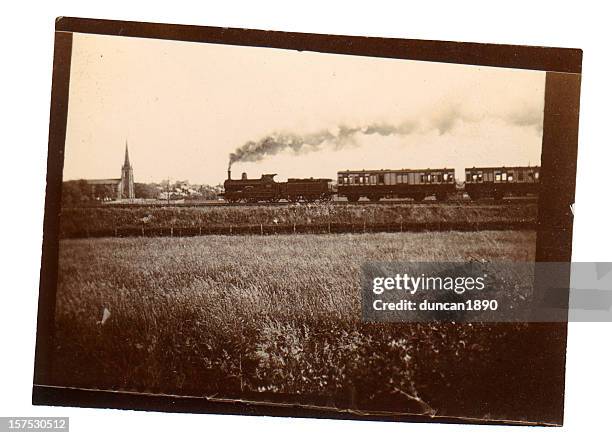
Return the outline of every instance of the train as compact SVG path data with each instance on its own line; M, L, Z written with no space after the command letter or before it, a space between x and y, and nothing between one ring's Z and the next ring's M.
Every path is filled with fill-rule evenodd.
M473 201L485 198L503 199L506 195L522 196L529 195L538 195L540 176L540 166L523 166L503 167L477 167L465 168L465 183L461 185L457 183L454 168L417 169L343 170L337 172L337 182L335 187L331 179L321 178L290 178L285 182L275 182L275 174L265 174L258 178L249 178L245 172L240 179L232 179L230 170L224 185L225 192L221 195L228 203L247 202L251 203L288 201L293 202L325 202L337 197L345 198L350 202L357 202L363 198L376 202L382 199L407 198L420 202L427 197L433 197L438 201L445 201L451 196L462 197L465 192Z

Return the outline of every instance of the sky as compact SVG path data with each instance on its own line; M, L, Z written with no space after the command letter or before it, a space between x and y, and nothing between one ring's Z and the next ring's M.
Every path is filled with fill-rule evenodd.
M539 165L541 153L545 72L260 48L96 35L74 34L63 179L119 178L127 141L136 182L158 182L167 178L201 184L219 184L226 178L230 154L234 154L232 177L239 178L242 171L255 178L264 173L276 173L278 182L290 177L322 177L335 179L338 169L455 168L458 181L463 179L465 166Z

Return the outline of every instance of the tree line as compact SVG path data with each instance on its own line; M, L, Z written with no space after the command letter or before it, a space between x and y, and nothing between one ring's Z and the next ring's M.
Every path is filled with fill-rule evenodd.
M135 198L142 199L160 199L161 193L171 193L171 199L199 199L206 200L217 199L218 194L221 190L221 186L199 185L190 185L185 181L178 181L171 183L167 180L160 183L134 183ZM117 198L116 188L109 185L91 185L84 179L65 181L62 184L62 206L72 206L94 204L98 204L114 200ZM189 186L191 190L185 191L185 186Z

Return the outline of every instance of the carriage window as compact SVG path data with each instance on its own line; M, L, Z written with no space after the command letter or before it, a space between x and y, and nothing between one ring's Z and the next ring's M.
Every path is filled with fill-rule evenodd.
M499 172L495 172L495 181L501 181L501 173Z
M509 180L507 181L511 181L510 182L514 180L514 176L513 173L508 173L507 179Z
M478 180L478 176L480 175L476 174L472 174L472 179L473 181L477 181Z
M536 180L539 179L539 172L535 172L535 178Z
M448 179L449 175L445 173L444 175L443 173L443 179L444 181L448 181Z
M502 174L502 181L506 181L507 179L507 173L505 172L503 173Z
M421 183L424 183L425 181L425 175L421 174L420 179Z
M427 181L430 182L431 180L431 175L429 174L427 174Z
M449 175L448 173L448 180L452 182L454 179L454 174L450 173Z
M519 171L518 175L518 179L519 181L523 181L524 179L524 173Z

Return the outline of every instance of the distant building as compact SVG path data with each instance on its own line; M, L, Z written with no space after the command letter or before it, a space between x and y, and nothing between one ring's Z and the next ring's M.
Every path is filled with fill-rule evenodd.
M124 164L121 169L121 178L113 179L96 179L86 180L88 185L91 187L91 193L93 198L109 198L119 200L135 198L134 186L133 169L129 160L128 146L126 140Z

